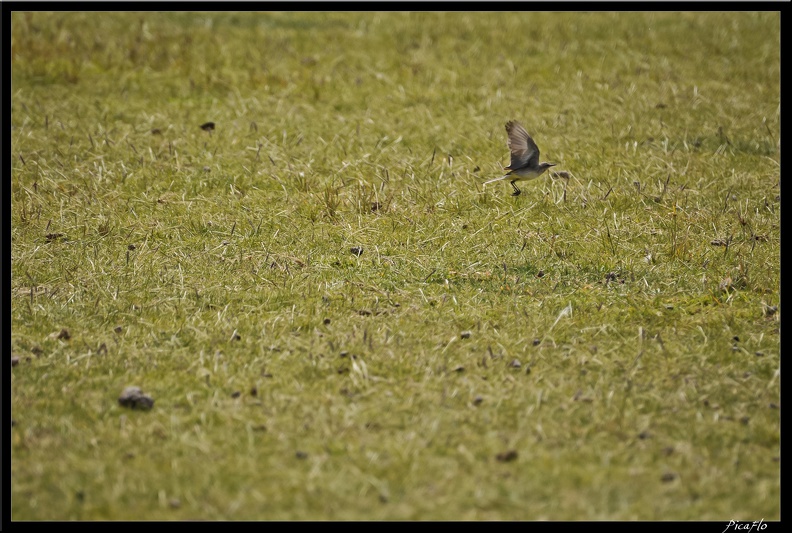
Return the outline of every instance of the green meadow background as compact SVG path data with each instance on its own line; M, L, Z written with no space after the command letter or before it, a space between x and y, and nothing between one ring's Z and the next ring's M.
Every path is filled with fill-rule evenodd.
M28 520L780 520L780 13L32 13L11 14L11 295L11 519ZM507 181L481 186L509 163L504 123L520 120L559 173L521 184L523 194L513 198ZM117 400L126 386L137 386L155 402L151 410L123 407Z

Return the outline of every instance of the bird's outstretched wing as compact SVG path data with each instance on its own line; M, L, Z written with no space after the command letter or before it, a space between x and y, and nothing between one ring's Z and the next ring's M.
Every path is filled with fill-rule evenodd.
M538 163L539 157L539 149L522 125L515 121L510 121L505 125L508 137L507 145L511 153L511 161L508 169L515 170L534 164Z

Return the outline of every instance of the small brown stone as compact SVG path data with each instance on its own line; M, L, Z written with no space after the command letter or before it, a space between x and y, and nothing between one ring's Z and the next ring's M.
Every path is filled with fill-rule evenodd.
M496 459L501 462L510 462L516 460L518 456L518 452L515 450L510 450L501 452L496 455Z

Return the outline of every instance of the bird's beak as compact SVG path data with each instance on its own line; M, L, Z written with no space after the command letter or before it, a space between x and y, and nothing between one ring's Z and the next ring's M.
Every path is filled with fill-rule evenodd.
M549 163L548 162L549 166L553 167L551 166L555 166L558 164L553 163Z

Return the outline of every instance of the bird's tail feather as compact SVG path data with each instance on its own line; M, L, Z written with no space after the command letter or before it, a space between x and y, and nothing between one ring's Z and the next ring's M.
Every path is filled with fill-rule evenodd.
M482 185L485 185L493 182L503 180L510 176L508 174L500 177L494 178L483 183Z

